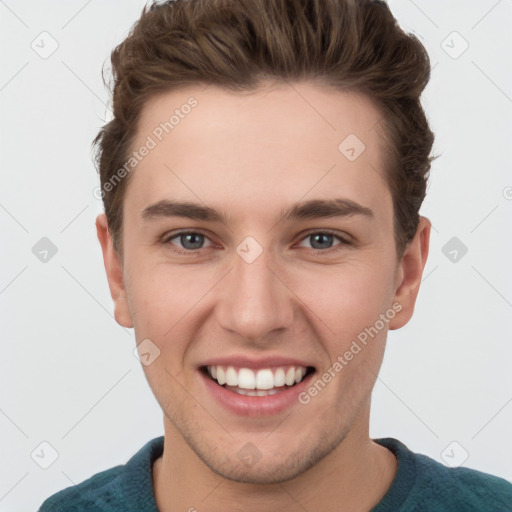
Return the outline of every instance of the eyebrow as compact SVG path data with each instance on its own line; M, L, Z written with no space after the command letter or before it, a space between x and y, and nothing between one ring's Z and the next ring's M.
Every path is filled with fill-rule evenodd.
M315 219L339 217L347 217L357 215L371 219L375 217L372 210L349 199L336 198L324 200L317 199L296 203L287 208L282 209L280 213L280 220L288 221L298 219ZM144 220L171 217L182 217L200 221L228 223L228 216L212 208L197 203L166 200L162 200L145 208L141 215Z

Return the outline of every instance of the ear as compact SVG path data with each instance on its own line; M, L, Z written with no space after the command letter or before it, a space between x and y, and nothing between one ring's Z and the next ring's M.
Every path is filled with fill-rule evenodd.
M128 305L124 283L122 263L119 256L114 249L112 240L106 216L104 213L98 215L96 219L96 227L98 239L100 243L103 255L104 264L111 295L114 302L114 316L116 321L121 325L128 328L132 328L133 324L131 314Z
M392 320L390 320L389 325L390 330L402 328L409 321L413 314L414 308L429 250L429 244L431 228L431 222L425 217L420 217L420 219L416 234L406 248L403 256L398 265L395 284L395 294L393 303L399 303L402 307Z

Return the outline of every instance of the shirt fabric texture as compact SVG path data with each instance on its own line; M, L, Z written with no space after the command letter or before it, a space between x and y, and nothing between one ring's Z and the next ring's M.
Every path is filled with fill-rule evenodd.
M464 467L449 468L425 455L412 452L401 442L393 438L382 438L373 440L392 451L398 459L398 470L391 486L381 501L370 512L512 512L512 483L502 478ZM153 462L163 453L164 437L160 436L148 442L123 465L119 465L98 473L78 484L59 491L44 501L37 512L158 512L153 490L152 471Z

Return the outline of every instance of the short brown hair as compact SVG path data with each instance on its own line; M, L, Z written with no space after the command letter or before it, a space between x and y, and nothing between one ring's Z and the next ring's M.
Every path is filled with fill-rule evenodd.
M256 90L263 80L313 80L342 91L358 90L370 97L381 112L387 148L385 175L393 200L396 249L399 258L416 231L419 220L419 210L425 196L431 162L435 157L430 156L434 137L420 102L420 97L430 77L430 62L428 54L419 40L401 29L384 1L372 0L176 0L144 5L141 16L131 29L127 38L111 52L113 80L113 119L102 127L93 142L96 163L100 177L103 202L115 249L121 255L123 200L129 176L113 184L112 179L128 160L137 131L138 120L147 101L157 94L189 85L212 84L231 90L248 91Z

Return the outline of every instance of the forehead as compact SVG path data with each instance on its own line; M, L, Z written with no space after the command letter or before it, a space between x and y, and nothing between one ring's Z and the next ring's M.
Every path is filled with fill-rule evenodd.
M307 195L307 199L344 196L368 203L381 202L384 209L390 205L389 191L384 178L382 133L380 129L381 113L368 97L358 92L340 92L308 82L295 83L268 83L254 92L234 92L211 85L188 87L155 96L147 102L140 117L134 151L145 145L151 147L132 172L125 200L140 211L149 203L168 198L194 200L208 199L208 203L238 207L238 216L255 214L254 205L268 211L274 202L279 209L285 203L294 202Z

